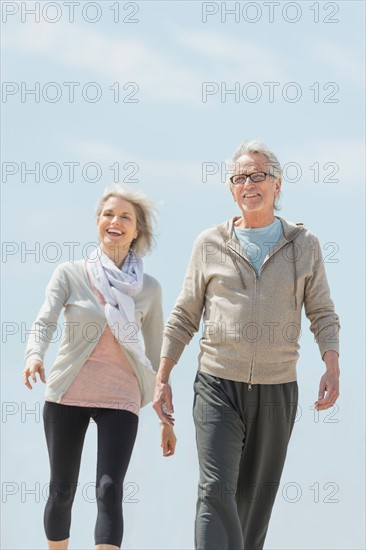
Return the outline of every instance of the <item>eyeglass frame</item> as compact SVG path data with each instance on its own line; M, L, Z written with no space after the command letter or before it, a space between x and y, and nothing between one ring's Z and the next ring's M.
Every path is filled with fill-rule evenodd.
M261 183L263 180L264 182L267 176L277 177L273 174L267 173L263 171L259 171L249 174L235 174L229 178L232 185L236 186L239 185L244 185L247 181L248 177L252 183ZM259 173L263 174L266 176L261 180L256 182L252 180L251 176ZM245 176L246 178L244 182L239 183L235 183L233 182L233 178L238 176Z

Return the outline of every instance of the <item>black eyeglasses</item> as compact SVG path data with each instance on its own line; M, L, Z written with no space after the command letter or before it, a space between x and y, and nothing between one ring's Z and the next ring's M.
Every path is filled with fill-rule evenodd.
M247 174L237 174L230 177L230 180L233 185L240 185L245 184L248 178L253 182L256 183L261 182L265 180L267 176L271 176L274 177L274 175L272 174L267 173L263 172L253 172L255 173Z

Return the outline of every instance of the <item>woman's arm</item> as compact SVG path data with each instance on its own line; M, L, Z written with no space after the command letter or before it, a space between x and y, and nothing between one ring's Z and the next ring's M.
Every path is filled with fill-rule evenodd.
M159 366L160 354L162 343L163 330L164 326L163 320L162 297L162 292L161 287L157 280L150 276L147 276L147 286L146 291L147 297L142 318L141 327L145 348L145 354L150 361L155 371L157 371Z
M46 288L45 295L45 299L29 334L28 340L25 352L25 367L23 373L23 382L29 389L33 389L28 379L31 377L35 383L37 371L43 383L45 380L43 362L44 356L54 333L57 327L57 323L61 310L66 303L69 295L69 290L64 271L63 264L60 264L55 270Z

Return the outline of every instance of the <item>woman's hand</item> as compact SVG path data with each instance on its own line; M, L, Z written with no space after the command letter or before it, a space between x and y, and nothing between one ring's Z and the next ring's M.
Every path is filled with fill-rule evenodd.
M34 359L29 361L26 366L23 372L23 381L26 386L30 389L32 389L32 384L28 381L30 376L35 384L37 381L36 374L37 372L42 382L46 384L45 373L44 368L42 362Z
M175 452L176 442L177 440L175 435L173 426L169 424L163 423L161 426L161 446L163 450L163 456L166 457L173 456Z

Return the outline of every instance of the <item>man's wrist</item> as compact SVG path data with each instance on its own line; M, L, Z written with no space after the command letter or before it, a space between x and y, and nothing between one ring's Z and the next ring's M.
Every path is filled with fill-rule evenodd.
M331 364L327 365L326 363L326 371L329 372L335 373L339 373L340 371L338 364Z
M162 357L160 361L160 366L156 375L156 382L162 384L168 384L169 382L169 377L172 370L176 363L175 360L174 360L170 358Z
M334 350L330 350L326 352L325 351L323 358L324 361L326 365L326 370L329 371L339 371L339 360L338 353Z

